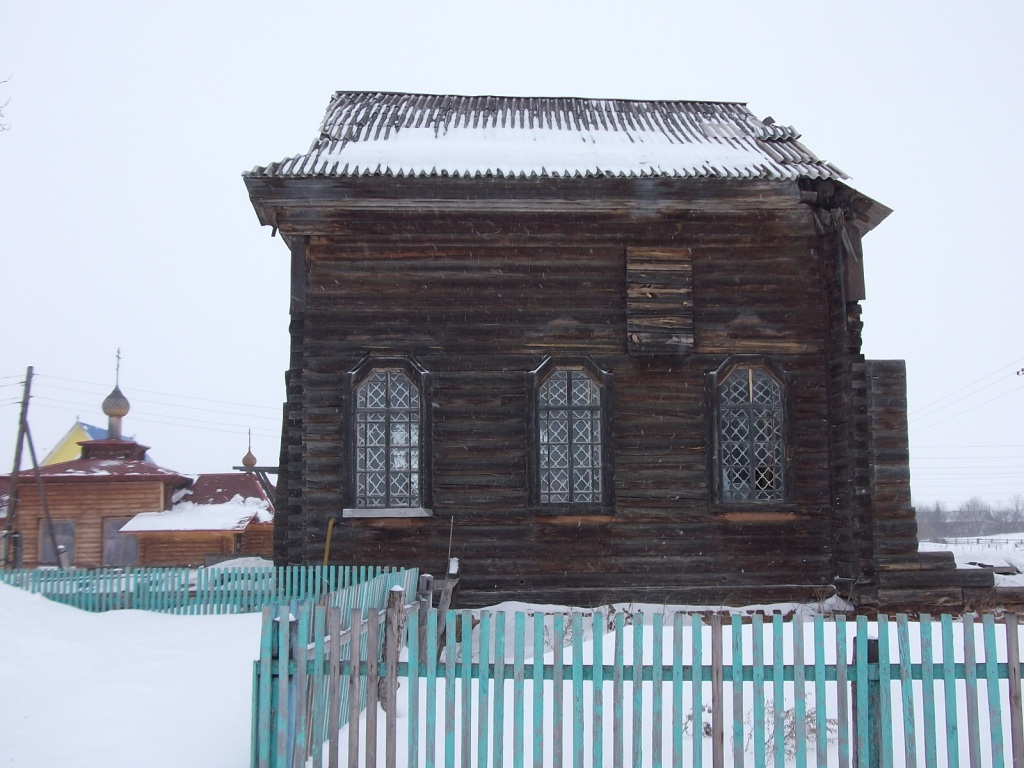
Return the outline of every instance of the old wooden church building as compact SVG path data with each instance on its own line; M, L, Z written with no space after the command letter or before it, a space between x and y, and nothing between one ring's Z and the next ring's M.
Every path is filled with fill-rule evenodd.
M412 565L443 574L449 554L461 558L463 603L491 603L508 598L593 604L613 600L732 604L839 594L867 605L960 604L991 583L990 573L957 571L942 555L919 555L909 491L904 363L865 360L861 352L862 240L891 210L846 185L846 174L807 151L795 129L759 119L738 103L478 97L336 92L310 151L244 174L259 221L281 235L291 254L291 347L275 536L278 563L320 562L325 553L340 562Z

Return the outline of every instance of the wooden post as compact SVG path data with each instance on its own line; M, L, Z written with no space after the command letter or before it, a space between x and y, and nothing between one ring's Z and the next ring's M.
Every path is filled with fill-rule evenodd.
M4 549L5 555L5 566L13 564L8 554L17 507L18 493L18 476L19 476L24 435L27 428L27 414L33 371L33 366L27 368L23 392L15 450L13 468L10 479L8 508L5 525L5 536L8 540Z
M878 640L870 637L866 639L867 659L867 731L862 733L858 725L861 720L860 708L862 704L858 695L858 684L856 676L852 686L853 716L853 751L857 768L876 768L880 767L881 743L881 697L880 684L878 676L879 654ZM859 637L853 653L852 666L857 667L857 649L863 646L863 640ZM867 765L861 765L860 756L862 752L862 739L866 740Z
M1018 634L1018 617L1016 613L1010 613L1005 616L1006 644L1008 655L1008 684L1009 684L1012 763L1013 768L1024 768L1024 727L1022 727L1022 701L1021 678L1021 663Z
M417 595L418 626L417 639L419 659L426 659L427 614L432 606L433 596L433 576L429 574L420 574Z
M388 596L385 635L385 659L386 669L384 702L385 712L385 758L387 768L396 768L397 729L397 713L398 661L401 642L401 626L405 600L404 588L394 586Z

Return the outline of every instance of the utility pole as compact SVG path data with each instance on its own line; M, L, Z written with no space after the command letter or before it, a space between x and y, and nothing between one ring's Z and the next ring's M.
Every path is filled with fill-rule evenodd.
M4 566L14 564L10 553L13 547L12 531L17 508L18 492L18 482L24 438L27 430L27 413L30 396L31 384L33 376L33 367L29 366L26 371L14 458L14 463L10 481L8 506L4 533L7 545L4 549L5 555Z

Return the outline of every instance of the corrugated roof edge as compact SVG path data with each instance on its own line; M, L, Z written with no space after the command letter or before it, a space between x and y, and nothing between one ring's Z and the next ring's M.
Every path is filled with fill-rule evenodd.
M820 160L797 141L801 134L794 128L760 120L747 108L746 102L694 100L659 100L562 97L528 97L476 96L340 90L333 93L317 134L308 151L265 166L256 166L242 176L284 176L306 178L335 176L462 177L473 178L493 172L501 177L526 178L551 175L547 170L518 173L512 169L467 167L466 172L382 167L352 167L323 156L340 151L348 142L385 141L404 127L434 125L435 131L458 125L478 127L482 113L486 122L506 128L508 114L514 126L546 129L583 129L610 133L629 130L657 132L673 143L705 143L744 139L754 141L779 167L774 170L764 167L761 173L733 173L709 166L704 173L656 172L603 172L599 169L562 169L561 177L609 176L765 178L850 178L833 164ZM720 129L737 133L731 138L718 135Z

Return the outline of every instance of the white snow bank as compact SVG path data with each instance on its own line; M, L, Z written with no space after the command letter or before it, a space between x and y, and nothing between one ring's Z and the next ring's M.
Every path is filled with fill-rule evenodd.
M7 766L86 766L163 768L245 766L249 763L252 663L259 653L260 615L178 616L132 611L90 614L0 583L0 710L6 719L0 744L0 764Z

